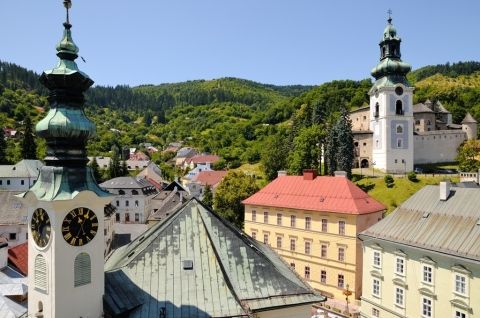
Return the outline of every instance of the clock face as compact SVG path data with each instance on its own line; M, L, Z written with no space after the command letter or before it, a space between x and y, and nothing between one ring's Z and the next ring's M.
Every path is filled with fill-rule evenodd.
M39 247L45 247L48 243L50 239L51 231L51 226L50 219L47 213L44 209L39 208L35 210L32 216L31 225L30 224L33 239Z
M98 225L99 225L97 217L94 212L86 208L76 208L68 213L64 219L62 225L62 233L64 238L66 242L73 246L81 246L86 244L90 242L95 236L98 230Z

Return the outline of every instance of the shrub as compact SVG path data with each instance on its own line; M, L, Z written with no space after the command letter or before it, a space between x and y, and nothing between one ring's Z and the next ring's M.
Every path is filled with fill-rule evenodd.
M388 188L390 188L394 186L394 179L392 175L387 174L386 176L385 174L384 181L385 183Z
M419 181L417 177L417 174L416 173L412 171L413 172L409 172L407 176L408 177L408 181L409 180L412 182L417 182Z

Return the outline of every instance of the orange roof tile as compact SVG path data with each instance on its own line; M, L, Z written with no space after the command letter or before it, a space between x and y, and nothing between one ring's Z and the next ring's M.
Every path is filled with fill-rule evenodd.
M26 242L11 248L8 251L8 261L16 267L20 272L22 274L26 276L28 275L28 243Z
M191 163L193 162L194 164L205 163L214 163L220 160L220 157L216 155L196 155L192 157L187 159L186 160L187 163Z
M228 171L201 171L197 176L194 181L196 181L202 184L203 185L207 185L214 186L223 180L223 178L227 175Z
M339 176L335 177L327 176L323 176L317 177L312 180L305 180L303 176L281 176L253 195L243 201L244 205L255 205L287 208L341 213L350 214L366 214L375 212L385 210L385 206L371 197L352 182L346 178Z

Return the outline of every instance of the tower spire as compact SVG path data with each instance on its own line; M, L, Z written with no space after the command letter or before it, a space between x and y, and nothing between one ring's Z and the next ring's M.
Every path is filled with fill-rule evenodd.
M69 24L70 24L69 17L69 11L72 6L72 4L71 0L64 0L63 2L64 6L66 9L66 23Z
M392 15L392 11L393 10L389 9L387 11L388 16L388 20L387 20L390 25L392 21L391 13Z

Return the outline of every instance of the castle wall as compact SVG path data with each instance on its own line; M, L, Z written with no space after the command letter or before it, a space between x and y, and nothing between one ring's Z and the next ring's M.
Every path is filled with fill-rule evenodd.
M439 130L420 133L414 136L414 164L438 163L445 162L452 162L456 160L458 147L467 139L465 132L458 130Z

